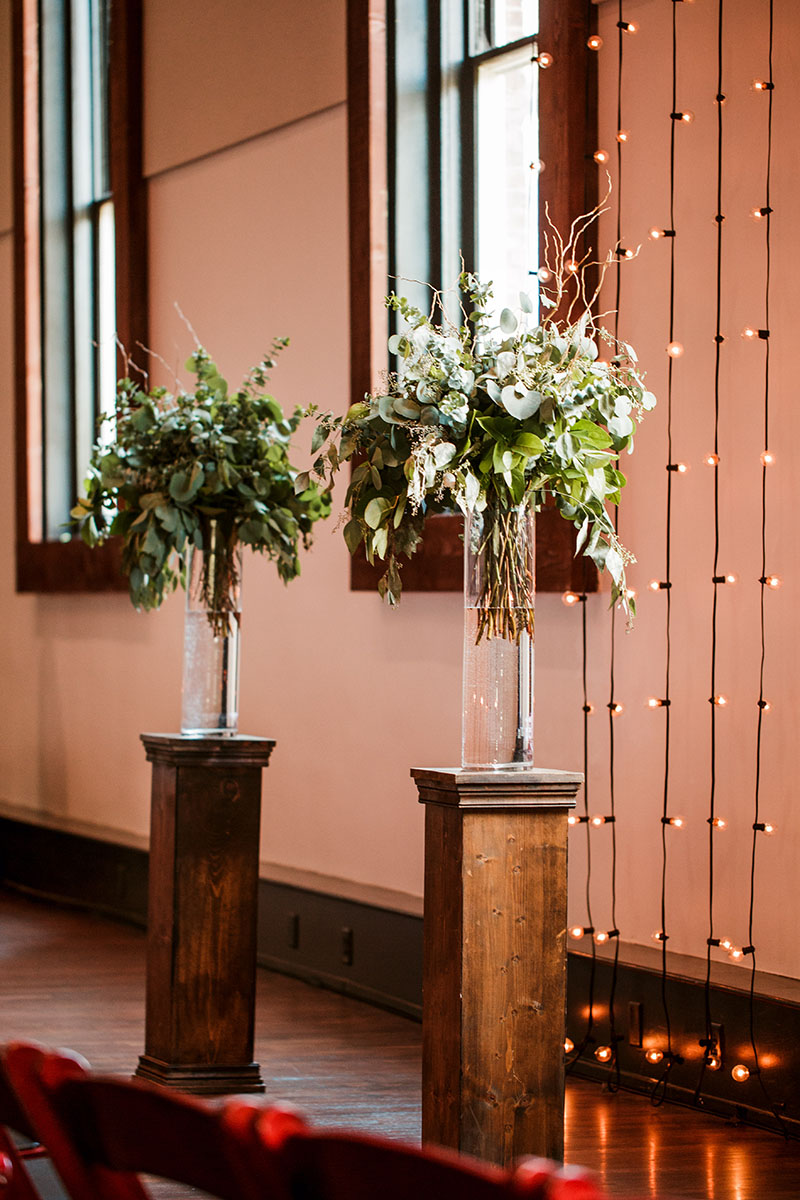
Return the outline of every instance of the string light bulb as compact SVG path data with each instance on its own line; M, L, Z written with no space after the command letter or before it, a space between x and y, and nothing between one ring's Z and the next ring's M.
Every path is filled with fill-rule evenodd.
M743 1064L737 1064L732 1068L731 1075L735 1082L742 1083L746 1082L750 1076L749 1068Z
M773 706L771 702L763 698L758 700L757 705L761 710L765 713L772 711Z
M758 206L750 209L750 216L754 221L758 223L773 212L772 208L768 206Z
M647 707L653 709L661 707L667 707L667 701L663 699L655 697L649 697L646 703Z
M652 940L659 942L665 942L669 936L662 930L655 930L651 935Z
M772 590L778 590L782 585L782 580L779 576L773 575L769 575L764 577L759 581L764 583L764 585Z
M704 464L711 467L716 467L719 465L720 459L718 454L712 452L706 455L703 460Z
M612 716L616 717L620 715L624 712L624 705L618 702L613 702L609 704L609 708Z
M766 81L756 77L752 82L752 89L758 92L766 92L774 89L774 84L770 81Z
M569 928L569 936L575 940L580 940L586 934L586 930L583 926L575 925Z
M740 947L732 945L728 952L728 955L731 960L736 962L741 961L744 957L744 950Z
M593 157L594 161L600 165L604 165L608 163L610 159L610 155L609 152L603 149L599 149L594 152Z
M666 817L662 818L663 823L677 829L681 829L685 828L686 822L684 817L680 816L676 816L672 817Z
M603 45L603 38L598 35L591 35L587 41L587 47L594 51L599 51Z
M771 822L766 821L764 822L757 822L753 824L753 829L757 831L762 832L767 836L773 836L777 831L777 827Z
M534 57L534 61L536 62L540 69L547 69L553 65L554 60L552 55L548 52L543 52Z
M567 607L573 607L579 603L580 599L579 594L571 591L567 591L562 594L562 603Z
M618 129L616 136L616 140L620 143L624 143L628 142L630 135L630 131L625 129Z
M610 1061L613 1056L613 1051L610 1045L602 1045L597 1047L594 1053L595 1058L600 1062L605 1063Z
M705 1062L706 1068L712 1071L717 1071L721 1068L722 1064L721 1058L715 1054L711 1054L706 1058Z
M579 264L576 260L571 260L565 263L565 268L568 273L573 275L578 273L579 269Z
M545 162L542 160L537 158L529 163L529 169L538 174L542 174L545 169Z
M726 829L728 827L728 823L726 819L721 817L708 818L709 823L713 828L721 831Z
M726 707L728 703L727 696L720 694L712 696L710 701L714 706L721 707Z
M726 936L719 939L719 944L720 948L726 951L730 951L733 945L730 939Z
M678 358L682 356L684 352L684 346L679 341L671 341L667 347L667 354L673 358Z
M768 450L764 450L760 455L760 461L763 467L774 465L776 459L774 453Z
M596 944L603 944L609 941L609 933L606 931L597 931L594 936L594 940Z
M552 279L552 273L548 267L540 267L536 274L540 282L547 283Z
M621 29L624 32L632 35L638 32L639 26L637 22L631 21L626 21L622 20L617 22L617 27Z
M652 1065L656 1065L662 1061L664 1056L663 1051L655 1047L647 1050L645 1054L646 1061Z
M566 1037L564 1043L564 1050L566 1054L570 1054L574 1049L574 1042L568 1037Z

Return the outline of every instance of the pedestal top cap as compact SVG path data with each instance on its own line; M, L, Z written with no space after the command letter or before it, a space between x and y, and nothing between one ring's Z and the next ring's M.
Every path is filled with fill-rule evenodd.
M583 773L536 767L513 769L485 769L441 767L437 768L411 768L411 774L418 786L420 802L444 804L465 808L574 807L576 794L584 779Z
M223 735L197 736L174 733L142 733L140 737L145 747L148 761L185 765L253 766L262 767L266 766L275 744L273 739L240 735Z

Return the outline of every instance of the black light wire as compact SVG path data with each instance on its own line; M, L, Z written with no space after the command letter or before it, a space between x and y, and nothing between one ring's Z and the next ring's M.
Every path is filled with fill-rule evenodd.
M716 290L714 406L714 552L712 576L713 590L711 633L710 694L711 713L710 734L710 778L708 828L708 928L704 993L705 1037L702 1043L705 1049L693 1100L698 1104L705 1072L712 1054L719 1055L720 1048L715 1045L712 1025L711 996L712 948L720 943L714 932L715 829L716 809L716 766L717 762L716 711L717 618L718 602L720 530L719 478L720 378L722 336L721 329L723 237L724 215L722 211L723 176L723 40L724 0L719 0L717 30L717 82L716 103L717 111L716 250Z
M611 840L611 927L614 932L614 955L609 996L609 1020L612 1057L607 1086L612 1093L620 1089L620 1069L617 1048L620 1038L617 1034L615 1004L618 975L620 937L618 930L616 911L617 844L615 798L615 703L616 605L611 609L608 719L609 723L609 813L612 819ZM624 50L624 36L622 12L622 0L619 0L618 13L617 131L622 130L622 93ZM621 246L622 223L623 144L617 139L616 218L616 247ZM614 330L615 342L619 340L619 317L621 302L621 260L619 260L616 275ZM614 515L615 532L619 533L619 506L616 505Z
M672 1048L671 1022L667 994L667 853L667 833L670 769L670 748L671 593L672 494L672 427L673 357L670 353L668 365L667 402L667 440L668 444L665 553L666 635L665 684L663 706L665 710L665 755L661 839L662 843L661 910L661 997L665 1021L667 1049L664 1055L662 1072L651 1090L650 1099L653 1106L660 1106L664 1102L669 1076L675 1061ZM672 0L672 86L669 182L670 231L675 231L675 137L677 102L677 0ZM670 236L669 332L669 344L674 341L675 295L675 236Z
M587 866L585 893L585 902L588 924L585 931L590 936L591 948L591 958L589 979L587 1027L581 1042L577 1044L567 1061L566 1073L570 1073L573 1067L590 1045L594 1044L594 995L596 975L596 948L594 940L594 926L591 903L592 852L591 839L591 824L589 820L589 717L591 710L588 698L588 668L587 595L585 587L579 597L582 613L582 682L583 704L583 743L584 801L583 822L586 828Z
M764 1082L756 1041L755 998L756 974L756 952L754 944L754 918L757 845L760 821L760 800L762 753L762 730L764 711L764 681L766 653L765 593L766 589L767 481L768 465L765 461L762 466L761 503L760 648L759 687L753 830L751 859L748 935L748 950L752 957L749 997L749 1031L754 1067L764 1097L784 1136L788 1138L788 1129ZM769 1L769 68L765 200L766 239L765 308L765 330L770 331L771 237L771 176L772 154L773 97L774 0ZM770 340L767 336L765 343L764 416L764 451L769 449L770 386Z

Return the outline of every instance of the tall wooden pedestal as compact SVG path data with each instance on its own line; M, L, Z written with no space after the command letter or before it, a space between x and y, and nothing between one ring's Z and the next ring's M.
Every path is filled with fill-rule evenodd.
M156 1083L195 1093L253 1092L265 1090L257 1062L253 1062L258 868L262 768L266 766L275 742L263 738L229 737L200 738L161 734L142 734L148 759L153 764L147 957L145 1050L135 1074Z
M426 804L423 1002L423 1062L422 1139L506 1166L524 1154L563 1159L565 1001L566 997L567 819L583 775L535 768L521 771L480 771L449 769L412 769L422 803Z

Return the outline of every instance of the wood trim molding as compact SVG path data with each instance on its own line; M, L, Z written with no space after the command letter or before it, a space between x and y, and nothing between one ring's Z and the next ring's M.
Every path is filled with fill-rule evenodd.
M42 459L41 398L41 365L39 353L38 214L39 199L37 109L38 77L36 0L12 0L14 224L15 231L14 268L15 291L14 338L15 353L16 585L19 592L72 592L127 591L127 581L120 572L120 548L112 542L92 551L76 538L70 542L44 541L38 537ZM145 184L142 172L142 5L135 0L113 0L111 14L110 80L111 132L111 183L116 213L117 325L120 340L128 347L147 342L147 229Z
M386 139L386 71L387 21L386 0L348 0L347 17L348 79L348 166L350 227L351 403L359 400L376 385L387 364L383 297L387 288L388 258ZM594 205L595 176L586 169L587 147L592 144L596 122L596 76L585 47L592 17L588 0L541 0L541 45L554 55L554 65L547 71L548 87L541 90L542 159L552 167L543 173L541 183L541 216L546 205L559 228L568 228L572 219ZM558 593L569 590L592 593L600 589L597 570L587 559L574 557L575 529L552 508L537 514L537 591ZM401 569L405 591L461 591L463 580L461 518L437 515L427 520L424 544ZM374 591L383 572L380 565L370 566L361 549L350 559L351 590ZM566 162L570 170L554 169Z

